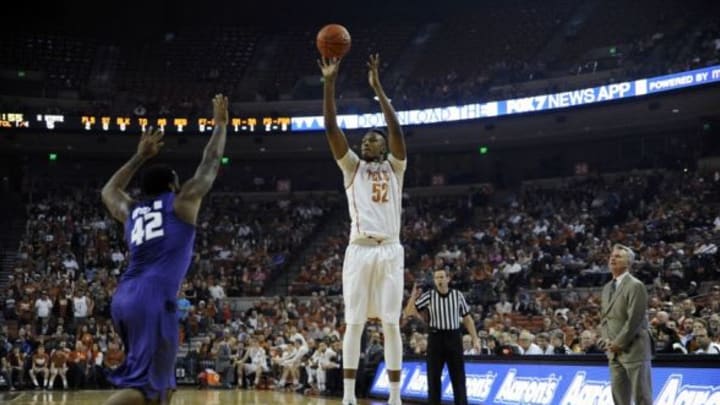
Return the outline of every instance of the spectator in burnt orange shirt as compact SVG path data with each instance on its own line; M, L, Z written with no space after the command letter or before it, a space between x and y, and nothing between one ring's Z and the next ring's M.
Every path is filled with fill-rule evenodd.
M29 374L34 385L37 388L41 387L38 383L37 378L38 374L42 374L43 378L43 385L41 386L46 386L49 379L49 366L50 360L48 355L45 351L45 347L42 345L40 345L32 356L32 364L30 369Z
M67 363L70 352L63 340L57 349L53 350L50 357L50 375L45 388L52 389L55 380L58 375L61 377L64 389L68 389L67 372L68 368Z
M107 351L105 355L104 364L107 369L113 370L120 366L124 360L125 356L122 350L120 350L118 343L115 341L111 341L108 345Z
M70 386L73 388L78 388L83 386L85 382L88 359L88 351L86 346L79 340L76 341L75 349L70 354L68 360L68 375Z

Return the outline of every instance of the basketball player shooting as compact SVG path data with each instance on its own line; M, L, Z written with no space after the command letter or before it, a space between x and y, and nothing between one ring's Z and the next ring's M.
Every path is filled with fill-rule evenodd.
M371 55L367 64L369 83L379 101L388 129L387 140L382 130L374 129L367 132L362 139L360 159L349 147L346 136L337 124L335 96L335 85L340 63L338 58L318 60L324 79L324 121L327 137L334 157L343 173L351 221L350 242L345 254L342 277L346 327L343 343L344 392L343 405L356 405L355 380L359 361L361 336L367 318L380 318L385 336L384 352L390 384L389 405L400 404L400 383L402 356L402 345L399 326L403 294L404 251L399 239L401 226L401 210L403 178L406 167L406 151L403 134L395 112L381 85L378 72L380 63L379 55Z
M143 197L136 202L124 190L137 171L144 163L159 153L163 145L163 132L149 129L142 134L137 151L111 178L102 190L102 200L113 217L124 224L126 241L130 252L129 265L121 277L111 303L111 314L116 331L122 339L126 353L124 363L110 374L109 379L115 386L123 389L110 397L104 404L113 405L157 403L167 404L176 385L174 365L179 343L179 329L176 312L176 297L191 261L197 217L203 197L208 193L216 177L225 147L228 118L228 99L220 94L213 98L214 130L205 148L202 160L193 177L181 185L175 171L165 165L155 165L145 170L141 186Z

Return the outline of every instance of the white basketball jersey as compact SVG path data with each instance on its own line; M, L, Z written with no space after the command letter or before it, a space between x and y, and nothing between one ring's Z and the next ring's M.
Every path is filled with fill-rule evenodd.
M338 163L344 173L346 192L351 223L350 241L366 240L364 241L392 240L399 241L401 226L401 213L403 178L406 166L406 161L401 161L389 154L388 159L380 162L367 162L361 159L351 149Z

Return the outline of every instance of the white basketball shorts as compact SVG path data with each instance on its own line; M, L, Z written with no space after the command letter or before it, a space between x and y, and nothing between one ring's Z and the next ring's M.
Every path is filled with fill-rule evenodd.
M399 243L390 243L375 246L369 245L349 244L346 250L343 266L343 295L345 307L345 321L349 324L364 324L368 318L379 318L385 323L399 323L402 309L402 302L404 290L404 247Z

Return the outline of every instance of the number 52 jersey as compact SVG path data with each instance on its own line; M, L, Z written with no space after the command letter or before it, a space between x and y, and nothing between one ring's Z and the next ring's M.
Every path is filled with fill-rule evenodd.
M375 162L368 162L360 159L352 150L348 150L344 157L337 161L343 173L351 223L350 242L380 242L399 241L401 226L401 215L403 180L407 160L400 160L389 154L387 160Z
M191 261L195 236L195 227L177 217L174 211L174 205L175 193L167 192L150 199L138 202L131 207L128 217L124 226L126 242L130 252L129 264L127 269L121 277L121 282L127 280L138 278L145 278L160 279L169 286L173 286L179 289L189 267Z

